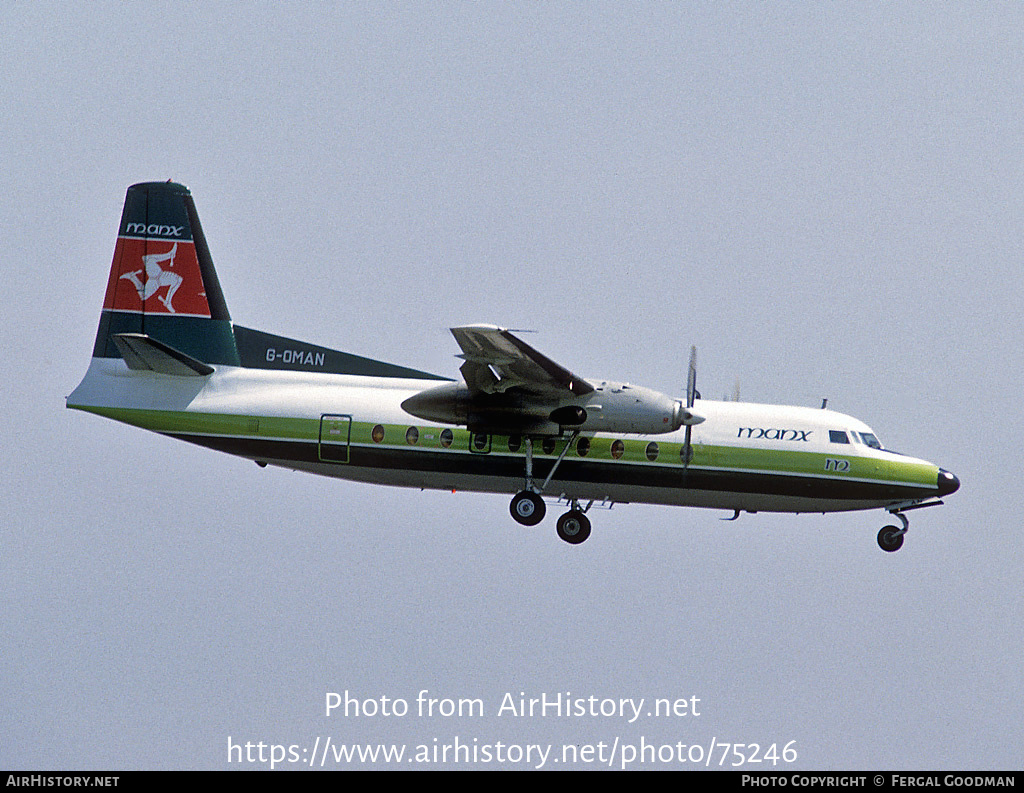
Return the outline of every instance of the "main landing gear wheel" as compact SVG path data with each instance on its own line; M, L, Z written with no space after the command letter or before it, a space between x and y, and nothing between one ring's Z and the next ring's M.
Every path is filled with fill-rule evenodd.
M564 541L571 544L580 544L590 537L591 525L589 520L581 511L573 509L559 517L556 528L559 537Z
M538 494L531 491L522 491L513 498L510 504L510 512L513 518L519 523L526 526L534 526L541 522L545 515L546 508L543 500Z
M879 531L877 539L879 545L882 550L890 553L898 550L902 547L904 540L904 532L899 527L889 525L884 527Z

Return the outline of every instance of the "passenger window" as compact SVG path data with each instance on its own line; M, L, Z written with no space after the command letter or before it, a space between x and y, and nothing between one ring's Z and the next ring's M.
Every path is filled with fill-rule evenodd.
M419 437L419 430L415 427L409 427L406 433L406 442L410 445L414 445L418 443Z
M442 447L448 448L452 445L454 438L452 430L445 428L440 435L440 442Z
M650 442L647 446L645 451L647 459L650 461L656 461L659 455L659 445L655 442Z
M372 430L371 436L373 441L376 443L379 443L383 441L385 435L385 431L382 425L378 424Z
M616 438L611 445L610 453L613 459L620 459L624 453L624 444L622 440Z
M829 430L829 438L831 443L849 444L849 439L845 431Z
M578 439L577 448L577 452L580 457L586 456L589 452L591 443L589 437L582 437Z
M510 435L508 439L508 447L509 451L514 453L519 451L520 447L521 449L522 440L521 436L517 435Z

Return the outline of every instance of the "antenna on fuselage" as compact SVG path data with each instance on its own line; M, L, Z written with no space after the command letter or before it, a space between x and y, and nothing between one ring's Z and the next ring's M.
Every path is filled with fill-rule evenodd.
M828 401L828 398L823 398L822 402L821 409L826 409Z

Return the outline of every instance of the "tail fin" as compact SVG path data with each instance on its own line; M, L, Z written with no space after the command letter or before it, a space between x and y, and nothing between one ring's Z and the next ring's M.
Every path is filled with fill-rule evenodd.
M190 192L182 185L170 182L136 184L128 188L93 354L93 358L121 358L125 347L124 334L142 335L200 362L239 365L239 357L228 311Z
M232 324L189 188L170 182L139 183L128 188L92 358L124 360L130 369L185 376L210 375L214 364L254 368L399 378L446 380L446 378L234 325Z

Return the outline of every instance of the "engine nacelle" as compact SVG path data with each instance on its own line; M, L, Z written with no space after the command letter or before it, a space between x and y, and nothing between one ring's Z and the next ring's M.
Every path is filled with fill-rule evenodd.
M444 424L463 425L467 424L471 403L471 399L468 387L463 383L452 382L422 391L403 401L401 407L412 415L425 420Z
M422 391L402 401L402 408L410 414L429 421L466 426L478 432L515 434L558 435L562 425L549 417L551 406L516 392L481 394L473 397L465 383L449 383Z
M682 426L700 423L704 418L686 408L682 402L646 387L603 381L584 397L571 397L553 408L550 398L519 391L472 396L465 383L449 383L422 391L405 400L401 407L413 416L445 424L466 425L481 431L532 434L558 434L563 428L619 434L659 434L675 431Z
M595 385L595 390L581 402L588 416L581 429L599 432L649 434L658 434L672 432L687 424L695 424L705 420L686 408L683 403L664 394L642 386L604 381Z

